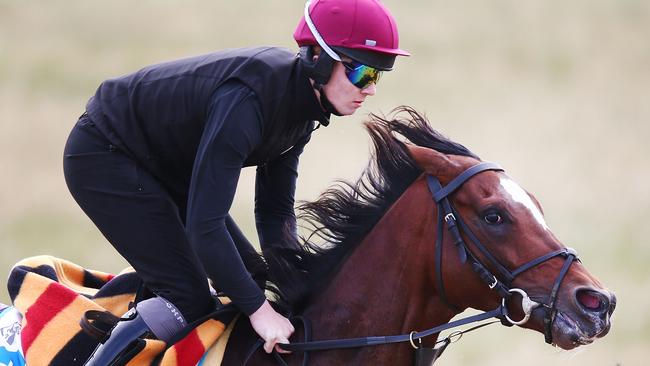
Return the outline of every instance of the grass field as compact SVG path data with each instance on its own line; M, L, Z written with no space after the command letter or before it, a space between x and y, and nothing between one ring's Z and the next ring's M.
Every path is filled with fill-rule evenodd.
M543 344L543 335L519 329L495 326L470 334L449 349L439 365L646 365L650 356L650 268L650 224L650 188L650 2L642 0L517 1L513 0L403 1L385 0L400 24L401 45L414 56L397 61L396 70L383 76L376 94L355 117L333 119L332 125L316 132L301 161L298 199L313 199L336 178L355 179L368 161L369 143L361 124L368 112L385 112L406 103L427 114L433 126L488 160L496 161L543 203L548 222L559 238L579 251L586 266L616 293L619 301L610 335L592 345L566 353ZM62 150L68 133L98 83L109 77L124 74L153 63L224 48L270 44L294 48L291 34L302 11L302 1L126 1L36 0L28 2L0 0L0 249L0 271L8 271L14 262L30 255L49 254L66 258L88 267L118 272L125 264L92 226L67 192L62 175ZM253 170L245 170L232 211L251 239L255 239L252 210ZM9 301L5 290L0 293L0 303Z

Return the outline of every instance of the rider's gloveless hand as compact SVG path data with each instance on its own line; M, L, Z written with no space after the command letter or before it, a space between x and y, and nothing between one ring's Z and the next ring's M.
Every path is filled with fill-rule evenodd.
M267 353L271 353L274 348L279 353L290 353L290 351L283 350L276 344L281 343L289 343L289 338L293 333L295 329L288 319L275 311L266 300L263 305L249 317L252 327L261 338L265 341L264 345L264 349Z

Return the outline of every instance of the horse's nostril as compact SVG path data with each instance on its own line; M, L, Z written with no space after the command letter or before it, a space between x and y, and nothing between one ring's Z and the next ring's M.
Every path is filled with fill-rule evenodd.
M610 304L608 311L609 315L613 315L612 314L616 307L617 301L616 295L613 293L611 293L611 297Z
M610 307L610 302L608 296L600 292L592 290L579 290L576 294L577 302L586 310L592 312L599 312L597 313L608 311Z

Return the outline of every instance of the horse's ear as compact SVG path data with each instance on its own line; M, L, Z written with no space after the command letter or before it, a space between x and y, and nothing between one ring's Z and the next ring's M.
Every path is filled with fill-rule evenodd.
M422 170L431 175L439 177L452 174L452 170L456 170L458 164L450 159L448 156L433 149L410 144L406 144L407 148L411 156Z

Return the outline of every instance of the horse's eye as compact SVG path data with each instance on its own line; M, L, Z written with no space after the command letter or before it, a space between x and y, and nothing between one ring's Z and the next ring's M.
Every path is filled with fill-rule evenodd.
M494 213L489 213L486 215L485 215L484 219L488 224L493 225L497 225L502 223L504 221L503 220L502 216L498 213L492 212Z

